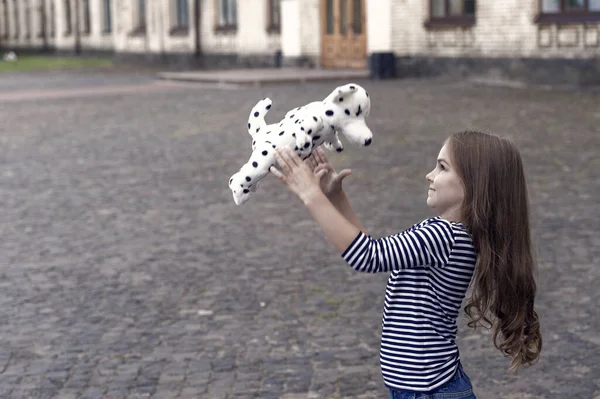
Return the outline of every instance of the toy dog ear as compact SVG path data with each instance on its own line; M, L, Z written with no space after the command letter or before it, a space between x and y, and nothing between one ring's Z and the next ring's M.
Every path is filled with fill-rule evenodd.
M350 94L355 93L358 89L358 85L352 83L337 87L325 100L342 102L344 97L345 97ZM342 100L341 101L338 99L342 98Z

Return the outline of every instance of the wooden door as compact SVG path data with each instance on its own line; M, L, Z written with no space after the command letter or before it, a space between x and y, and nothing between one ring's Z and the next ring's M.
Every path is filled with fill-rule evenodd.
M321 14L322 18L322 39L321 58L323 67L340 68L367 68L366 49L365 0L322 0Z

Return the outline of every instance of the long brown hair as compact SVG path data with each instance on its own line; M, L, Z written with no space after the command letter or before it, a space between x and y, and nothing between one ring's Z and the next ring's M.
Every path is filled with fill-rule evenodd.
M527 189L521 156L517 148L510 140L491 134L469 131L453 134L447 141L456 170L464 185L465 193L461 211L462 220L471 236L478 255L472 283L472 293L464 309L470 320L468 326L475 328L479 325L493 329L493 344L505 355L512 358L509 369L513 371L524 365L534 364L539 358L542 347L542 339L538 315L534 309L536 263L532 254L528 209Z

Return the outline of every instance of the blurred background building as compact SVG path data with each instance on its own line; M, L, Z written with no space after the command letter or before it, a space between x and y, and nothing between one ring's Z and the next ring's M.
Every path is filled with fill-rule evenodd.
M600 82L600 0L187 0L0 0L0 44L3 50L69 52L85 54L109 53L120 59L167 63L175 66L211 68L256 67L288 65L333 68L375 68L394 76L420 76L445 72L465 74L476 71L526 77L538 81Z

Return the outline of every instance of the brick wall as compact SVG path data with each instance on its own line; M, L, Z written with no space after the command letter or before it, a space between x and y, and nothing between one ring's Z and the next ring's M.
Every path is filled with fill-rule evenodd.
M424 24L429 17L429 0L393 0L392 5L392 50L401 56L485 57L571 58L587 58L600 56L600 23L557 25L539 25L534 22L538 9L538 0L477 0L476 23L473 27L425 28Z

